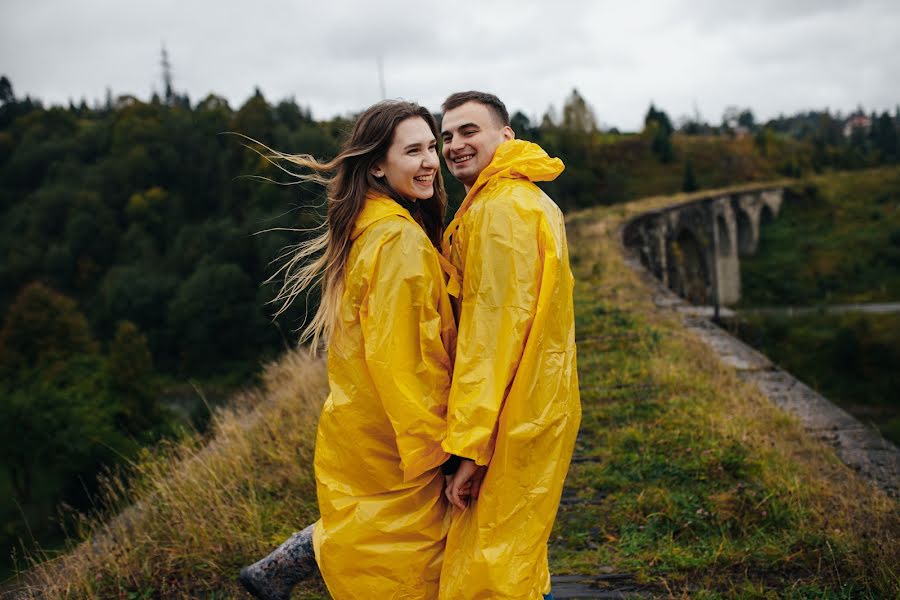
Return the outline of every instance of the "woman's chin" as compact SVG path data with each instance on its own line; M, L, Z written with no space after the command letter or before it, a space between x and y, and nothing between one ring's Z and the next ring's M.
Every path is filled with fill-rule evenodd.
M411 195L404 195L404 198L409 201L412 202L427 200L433 197L434 193L433 189L426 192L417 192Z

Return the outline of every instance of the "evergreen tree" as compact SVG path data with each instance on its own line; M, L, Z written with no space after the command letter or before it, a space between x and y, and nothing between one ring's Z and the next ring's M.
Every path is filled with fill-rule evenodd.
M692 192L699 189L694 172L693 162L691 157L688 157L685 163L682 186L682 192Z
M15 102L15 97L10 80L5 75L0 77L0 104L6 104Z
M157 425L160 417L160 410L153 393L151 382L153 363L146 337L140 332L135 324L129 321L123 321L118 324L114 338L110 343L108 364L109 376L113 393L117 394L124 409L120 425L132 435L142 435L147 429Z
M597 131L597 124L593 109L588 104L584 98L580 95L577 89L573 89L570 95L564 103L561 128L568 131L582 133L591 134Z
M644 137L649 139L652 152L656 155L659 161L663 163L671 163L675 157L671 137L674 129L668 116L664 111L658 110L651 104L645 117Z

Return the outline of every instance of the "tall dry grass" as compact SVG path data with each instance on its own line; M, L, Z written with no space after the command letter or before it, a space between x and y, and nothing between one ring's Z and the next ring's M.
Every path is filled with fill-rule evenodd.
M265 554L292 532L318 518L312 462L317 418L328 389L325 360L312 358L304 350L294 350L265 367L260 387L237 395L228 407L215 412L209 436L194 435L145 452L126 475L107 477L102 485L102 513L80 516L75 538L83 541L62 555L35 557L33 568L21 577L15 595L22 599L55 598L219 598L243 596L234 580L240 565Z

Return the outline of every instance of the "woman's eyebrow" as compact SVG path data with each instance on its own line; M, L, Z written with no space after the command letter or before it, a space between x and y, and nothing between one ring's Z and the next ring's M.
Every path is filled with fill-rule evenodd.
M430 143L434 141L435 140L429 140L427 141L419 142L415 142L407 145L403 150L407 150L417 148Z

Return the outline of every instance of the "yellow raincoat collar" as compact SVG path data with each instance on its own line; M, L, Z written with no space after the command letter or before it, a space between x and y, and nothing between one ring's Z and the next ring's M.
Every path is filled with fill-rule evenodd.
M355 240L372 224L382 219L392 216L399 216L413 223L418 227L420 226L406 209L392 199L374 194L369 194L363 207L356 219L351 235L351 240ZM457 297L460 289L460 278L457 270L447 258L436 252L440 264L447 277L446 285L451 296Z
M355 240L370 226L374 223L382 219L392 216L398 216L402 217L418 226L418 224L408 211L394 200L387 197L371 194L367 196L362 209L356 219L351 235L351 240Z
M512 139L499 145L491 162L480 174L466 196L444 233L442 247L444 257L449 260L451 242L451 238L457 229L462 218L474 199L490 180L496 177L518 179L526 179L531 182L555 180L563 171L565 167L560 158L551 158L539 145L523 140Z

